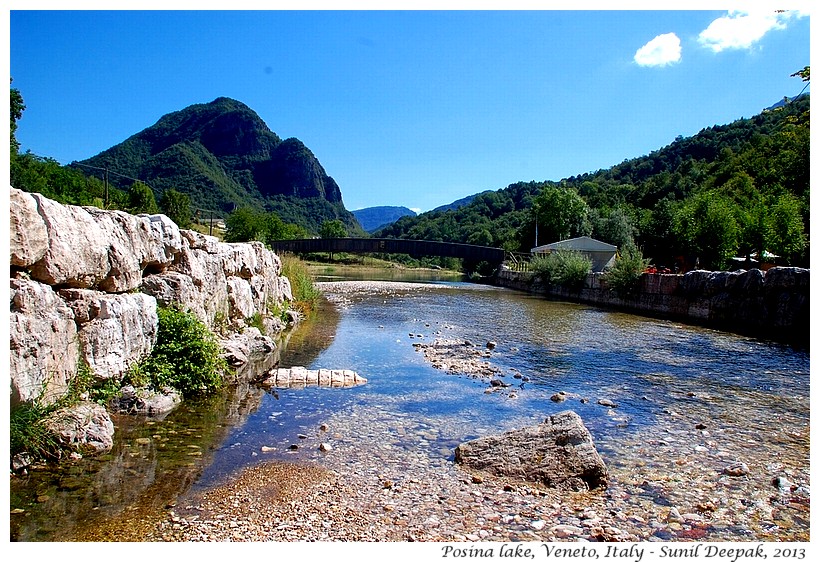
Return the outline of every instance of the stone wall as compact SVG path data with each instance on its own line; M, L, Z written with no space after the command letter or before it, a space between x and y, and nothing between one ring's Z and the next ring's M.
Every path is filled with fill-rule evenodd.
M138 215L56 203L41 195L10 188L10 369L12 405L39 400L47 405L62 397L84 361L98 379L120 379L131 366L149 354L157 339L157 304L182 303L215 332L241 334L251 319L262 319L268 336L286 329L278 313L292 298L289 280L281 275L281 260L259 242L228 244L213 237L179 228L164 215ZM250 340L259 339L259 332L250 329Z
M670 318L743 334L756 336L799 345L807 345L809 340L809 298L810 270L790 267L776 267L764 272L757 269L730 272L692 271L683 275L667 274L642 274L638 291L633 298L621 298L608 287L603 273L590 273L582 288L576 290L541 285L533 280L533 274L504 270L498 272L497 281L499 285L544 295L553 298L614 308L638 314Z

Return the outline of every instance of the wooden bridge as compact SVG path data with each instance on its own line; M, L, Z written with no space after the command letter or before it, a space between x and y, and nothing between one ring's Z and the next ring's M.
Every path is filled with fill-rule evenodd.
M491 264L500 265L505 259L505 251L499 248L475 245L432 241L399 239L355 238L315 238L309 239L279 240L271 242L272 250L279 252L302 253L324 252L333 253L343 252L350 253L372 253L405 254L415 258L426 256L433 256L457 258L479 262L484 261Z

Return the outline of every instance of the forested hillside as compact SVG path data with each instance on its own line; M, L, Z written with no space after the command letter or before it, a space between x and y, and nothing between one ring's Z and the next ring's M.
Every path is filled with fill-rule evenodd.
M76 164L117 170L121 174L140 179L150 184L158 196L167 189L175 189L188 195L196 207L213 210L223 217L241 205L275 212L282 220L300 225L316 233L324 221L339 219L352 230L358 225L350 212L344 208L340 188L326 172L312 152L297 138L281 140L246 104L224 97L205 104L196 104L164 116L154 125L98 155Z
M809 242L809 99L806 95L785 105L730 124L709 127L688 138L678 137L673 143L650 154L625 161L613 167L555 181L516 183L498 191L479 194L467 205L453 210L428 212L415 217L405 217L375 234L384 237L414 238L489 245L525 252L537 245L586 234L621 247L635 243L655 264L672 266L677 256L697 261L701 267L725 268L731 258L766 251L782 257L787 263L807 265Z

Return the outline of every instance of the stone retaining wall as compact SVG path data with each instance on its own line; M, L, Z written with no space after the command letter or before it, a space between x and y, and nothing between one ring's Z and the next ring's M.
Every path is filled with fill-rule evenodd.
M574 290L552 286L545 286L534 281L533 274L506 270L502 270L497 274L496 283L503 286L544 295L552 298L614 308L633 313L674 319L738 333L771 339L798 345L807 345L809 340L809 300L810 270L790 267L776 267L764 272L757 269L730 272L692 271L682 275L670 274L642 274L638 293L633 298L621 298L608 287L603 273L590 273L581 289Z

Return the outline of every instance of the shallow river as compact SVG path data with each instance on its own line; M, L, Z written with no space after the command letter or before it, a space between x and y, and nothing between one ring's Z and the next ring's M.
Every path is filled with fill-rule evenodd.
M74 540L101 519L129 511L164 509L181 495L196 493L221 482L238 469L265 460L331 463L311 442L322 437L316 428L327 422L360 452L389 443L392 449L409 451L451 464L455 446L465 440L537 423L550 414L572 408L582 417L610 471L609 496L623 505L674 508L701 515L718 513L717 521L690 537L723 540L807 540L809 535L809 352L709 329L544 299L509 290L441 281L425 285L325 283L326 302L319 317L305 324L280 346L280 365L352 369L369 379L366 385L348 389L281 389L269 392L245 386L199 402L188 403L162 420L115 419L118 429L114 451L100 458L80 461L57 472L35 471L27 478L11 479L11 539L27 541ZM489 339L497 343L488 358L511 386L491 391L487 379L449 374L431 367L412 344L431 343L438 338L467 340L483 348ZM739 460L750 470L742 477L723 475L723 469ZM661 539L688 538L666 529L656 535ZM550 399L558 392L566 393L562 403ZM617 407L601 406L600 398L616 403ZM372 435L375 427L385 427L385 435Z

